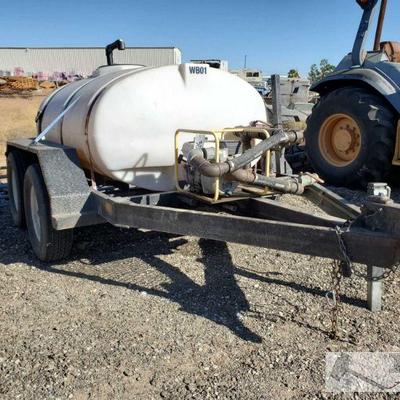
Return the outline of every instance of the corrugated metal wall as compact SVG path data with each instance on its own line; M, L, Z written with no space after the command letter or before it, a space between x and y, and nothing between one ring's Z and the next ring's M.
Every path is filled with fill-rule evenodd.
M73 72L87 75L93 72L98 66L106 64L105 50L102 48L0 48L0 71L9 71L13 72L16 67L23 67L25 74L36 73L43 71L51 73L57 72ZM114 62L121 64L139 64L147 66L158 66L181 63L181 53L179 49L175 48L132 48L127 48L123 51L114 50Z

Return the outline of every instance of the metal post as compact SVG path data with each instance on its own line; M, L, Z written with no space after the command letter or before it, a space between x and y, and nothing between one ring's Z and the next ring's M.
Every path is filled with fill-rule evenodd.
M280 79L280 75L276 74L275 74L271 76L272 103L273 119L273 126L278 129L282 129L281 103L281 96Z
M271 76L272 107L272 112L273 114L272 121L274 128L279 129L283 129L282 118L281 89L280 82L280 75L276 74ZM292 171L289 165L286 161L285 156L285 151L284 150L280 151L275 151L275 156L272 160L272 168L277 177L284 174L291 174Z
M282 129L281 104L280 76L281 75L275 74L271 76L272 103L273 119L273 126L278 129ZM275 168L275 172L277 176L282 175L282 162L281 164L282 155L280 151L275 151L274 163L273 164Z
M374 45L374 51L379 51L380 49L380 44L385 16L387 5L387 0L382 0L381 5L378 21L375 38Z
M367 268L368 277L367 296L367 300L368 308L373 312L377 312L382 310L382 302L383 284L381 280L373 280L379 277L384 273L384 268L377 267L373 266L368 266Z

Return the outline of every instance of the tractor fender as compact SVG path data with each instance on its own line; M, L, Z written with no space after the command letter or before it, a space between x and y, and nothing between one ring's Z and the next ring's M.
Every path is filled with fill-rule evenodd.
M327 76L322 80L313 85L310 89L320 94L324 94L339 88L347 86L352 86L367 87L371 89L382 97L400 114L400 90L398 86L388 78L374 70L363 68L358 68L338 72Z

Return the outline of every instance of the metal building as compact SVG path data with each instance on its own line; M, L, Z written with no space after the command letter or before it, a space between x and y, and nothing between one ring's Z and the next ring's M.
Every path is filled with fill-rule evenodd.
M0 75L25 75L29 76L40 73L45 73L51 76L56 73L78 74L86 76L92 73L98 66L106 64L105 49L100 47L74 47L52 48L22 48L0 47ZM156 47L152 48L126 47L125 51L114 51L114 62L117 64L138 64L148 66L158 66L181 63L181 52L178 48L172 47Z

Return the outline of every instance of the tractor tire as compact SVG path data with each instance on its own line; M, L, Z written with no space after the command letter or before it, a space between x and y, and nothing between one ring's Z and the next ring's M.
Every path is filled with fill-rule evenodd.
M23 192L24 175L27 168L27 164L21 152L16 150L9 152L7 159L7 174L8 190L10 211L13 223L17 228L25 228L26 225L24 209Z
M351 87L347 87L338 89L323 96L314 108L307 121L307 128L305 132L306 152L312 166L316 173L329 183L339 186L360 186L365 188L369 182L378 182L384 180L390 172L395 147L396 133L396 118L393 112L380 97L363 88Z
M68 256L71 250L73 239L73 229L62 230L58 231L53 228L50 216L50 207L48 194L40 168L38 164L31 164L28 168L25 174L24 185L24 203L26 220L29 238L34 252L39 259L47 262L60 260Z

